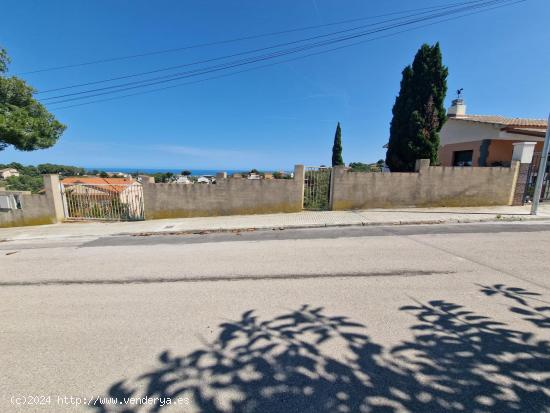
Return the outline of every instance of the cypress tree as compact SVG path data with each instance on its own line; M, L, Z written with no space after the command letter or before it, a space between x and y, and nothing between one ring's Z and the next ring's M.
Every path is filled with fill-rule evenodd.
M439 133L446 119L446 112L444 106L444 101L447 89L446 81L448 74L448 69L443 64L440 46L437 42L433 47L425 44L418 50L412 65L407 66L403 71L399 94L396 99L392 110L393 116L390 127L390 136L386 158L386 162L391 171L400 172L414 171L416 159L429 159L432 165L437 163L438 150L440 142Z
M341 129L340 124L340 123L338 122L335 134L333 146L332 151L332 166L344 165L342 154Z

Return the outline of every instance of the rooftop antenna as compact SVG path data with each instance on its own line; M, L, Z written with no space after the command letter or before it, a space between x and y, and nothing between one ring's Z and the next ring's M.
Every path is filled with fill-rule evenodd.
M461 99L461 95L462 95L464 89L462 88L461 88L456 91L457 93L457 99Z

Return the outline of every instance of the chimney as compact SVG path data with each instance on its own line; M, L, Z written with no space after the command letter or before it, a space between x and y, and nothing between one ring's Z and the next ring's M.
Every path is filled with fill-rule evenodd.
M449 108L447 113L448 117L453 117L462 116L466 114L466 106L463 99L457 98L459 99L454 99L450 108Z

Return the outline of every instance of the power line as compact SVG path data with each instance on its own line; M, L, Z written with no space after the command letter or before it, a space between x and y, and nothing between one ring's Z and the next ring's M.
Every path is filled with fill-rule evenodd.
M151 82L146 84L121 88L117 90L110 90L105 92L92 94L93 95L75 97L61 100L51 103L61 103L78 100L87 99L92 97L116 93L128 90L137 89L152 86L186 78L192 77L240 66L261 61L268 60L272 58L282 56L296 52L310 49L311 47L296 50L281 52L274 56L265 56L251 60L231 62L231 65L225 65L221 67L212 67L203 69L199 69L199 73L195 70L190 73L166 80ZM516 2L501 5L493 8L504 7L513 4L522 2L527 0L514 1ZM343 39L348 41L349 39L363 36L365 34L362 34ZM341 41L342 39L337 40L339 41L328 42L322 43L323 46ZM92 91L88 91L84 92L80 92L77 94L85 93L89 93ZM385 31L383 30L378 30L374 32ZM469 13L473 15L478 13ZM511 0L503 0L507 2Z
M152 93L160 91L204 82L247 72L307 58L313 56L319 55L363 44L377 40L394 36L449 21L460 19L481 12L473 12L453 17L422 25L377 37L337 47L287 59L280 61L258 66L233 72L182 83L144 91L107 98L69 105L55 108L55 110L61 110L98 103L115 100ZM482 12L500 8L506 6L501 5L481 11ZM509 5L526 2L528 0L517 0Z
M462 3L455 3L451 6L438 7L438 9L427 12L423 12L364 25L359 26L347 29L288 42L280 43L274 45L236 53L192 62L153 70L99 80L39 91L36 94L50 93L56 91L64 90L104 83L152 74L202 64L260 52L292 45L309 41L338 35L339 34L347 33L366 28L404 19L421 15L435 11L445 10L451 8L470 4L475 5L480 5L490 0L475 0ZM176 75L168 75L162 78L167 78ZM500 0L491 0L495 2Z
M286 63L302 59L309 57L363 44L373 41L385 38L431 26L445 22L455 20L483 12L495 9L524 2L528 0L517 0L512 3L489 8L481 11L469 13L433 22L381 36L349 44L296 57L277 62L267 64L229 73L197 80L169 86L123 95L80 103L54 108L57 110L61 110L98 103L126 98L141 95L188 85L200 83L225 77L232 76L246 72Z
M450 7L454 4L450 4L445 6L433 6L393 12L372 16L368 16L344 20L318 25L314 25L272 32L246 36L224 40L202 43L175 48L159 50L135 54L95 60L72 64L49 67L16 73L15 75L20 75L40 73L72 68L132 59L187 50L250 40L267 37L271 37L286 34L345 24L395 15L424 10L438 10L446 7ZM469 3L474 3L483 0L474 0ZM453 3L456 5L461 3Z
M198 69L173 75L170 79L156 80L160 78L150 79L107 87L78 92L52 97L46 99L58 99L73 96L78 96L70 98L56 101L52 103L61 103L103 95L115 93L133 89L151 86L190 77L197 76L217 71L230 69L236 67L271 59L311 49L345 41L367 35L389 30L395 28L409 25L420 22L479 8L480 5L466 7L449 12L437 14L389 26L370 31L330 40L307 45L292 49L280 51L266 55L258 56L231 62L225 64ZM490 4L495 4L503 6L509 6L512 0L492 0L494 1L483 3L484 8ZM94 92L100 92L102 93L89 94ZM87 96L80 96L78 95L87 94Z

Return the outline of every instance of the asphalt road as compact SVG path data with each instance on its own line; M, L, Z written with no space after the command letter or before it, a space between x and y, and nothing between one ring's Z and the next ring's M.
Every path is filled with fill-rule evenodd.
M225 233L42 240L0 243L0 412L151 411L154 403L164 404L160 412L214 411L309 412L335 411L426 412L454 411L550 412L550 225L541 223L512 223L342 228Z

